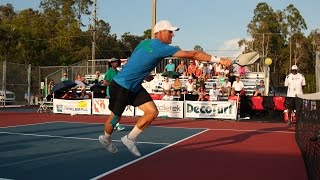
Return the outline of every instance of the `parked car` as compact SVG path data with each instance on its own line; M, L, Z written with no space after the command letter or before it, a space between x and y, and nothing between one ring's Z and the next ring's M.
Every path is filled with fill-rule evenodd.
M13 104L15 101L15 93L10 91L5 91L5 93L4 95L4 91L0 90L0 103L3 103L5 101L6 104Z

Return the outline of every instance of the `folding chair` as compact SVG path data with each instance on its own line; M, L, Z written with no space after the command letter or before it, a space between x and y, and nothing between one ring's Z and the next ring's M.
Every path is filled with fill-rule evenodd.
M272 97L272 103L273 105L272 110L272 114L273 118L278 119L282 119L282 118L285 114L286 116L285 111L287 108L285 104L285 102L286 98L282 96L276 96Z
M278 111L283 111L287 109L285 105L285 97L281 96L274 96L273 99L274 107L273 105L273 110Z
M44 113L49 113L53 112L53 95L49 94L51 95L49 95L42 99L44 100L40 101L40 105L37 111L37 113L41 113L46 112Z
M258 115L256 116L263 117L265 115L266 111L265 107L264 109L263 100L264 98L261 96L253 96L251 97L251 101L252 105L251 108L253 115Z

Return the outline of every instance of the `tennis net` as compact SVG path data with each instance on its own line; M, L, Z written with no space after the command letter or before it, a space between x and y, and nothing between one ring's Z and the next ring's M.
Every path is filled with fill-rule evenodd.
M303 95L299 96L295 98L295 102L297 122L296 127L296 141L299 147L304 160L308 176L308 179L313 180L320 180L320 93L313 93L315 94Z

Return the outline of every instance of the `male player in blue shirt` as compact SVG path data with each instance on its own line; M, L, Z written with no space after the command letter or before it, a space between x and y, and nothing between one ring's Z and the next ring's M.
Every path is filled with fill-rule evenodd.
M227 67L233 63L229 59L223 58L218 58L201 51L183 51L176 47L170 45L175 32L180 28L172 26L170 22L165 20L162 20L157 23L154 28L155 38L142 41L135 49L128 61L114 79L110 82L110 92L109 109L111 110L111 114L105 124L105 128L104 135L99 135L99 141L106 149L112 153L117 153L117 147L112 142L110 137L114 129L114 126L120 121L121 116L127 105L131 105L135 107L139 107L145 114L139 119L134 127L129 134L121 138L124 145L128 148L130 152L136 156L142 156L136 146L136 139L141 132L158 116L158 110L153 100L147 91L141 85L144 80L151 81L153 78L149 74L157 65L160 61L167 57L176 57L186 59L192 59L205 62L213 62L217 63L219 62Z

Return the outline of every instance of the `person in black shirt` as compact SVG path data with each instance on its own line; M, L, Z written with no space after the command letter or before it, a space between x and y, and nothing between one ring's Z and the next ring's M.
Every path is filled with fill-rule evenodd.
M235 76L233 71L230 71L228 75L228 79L231 84L231 88L232 86L234 81L236 80L236 76Z

